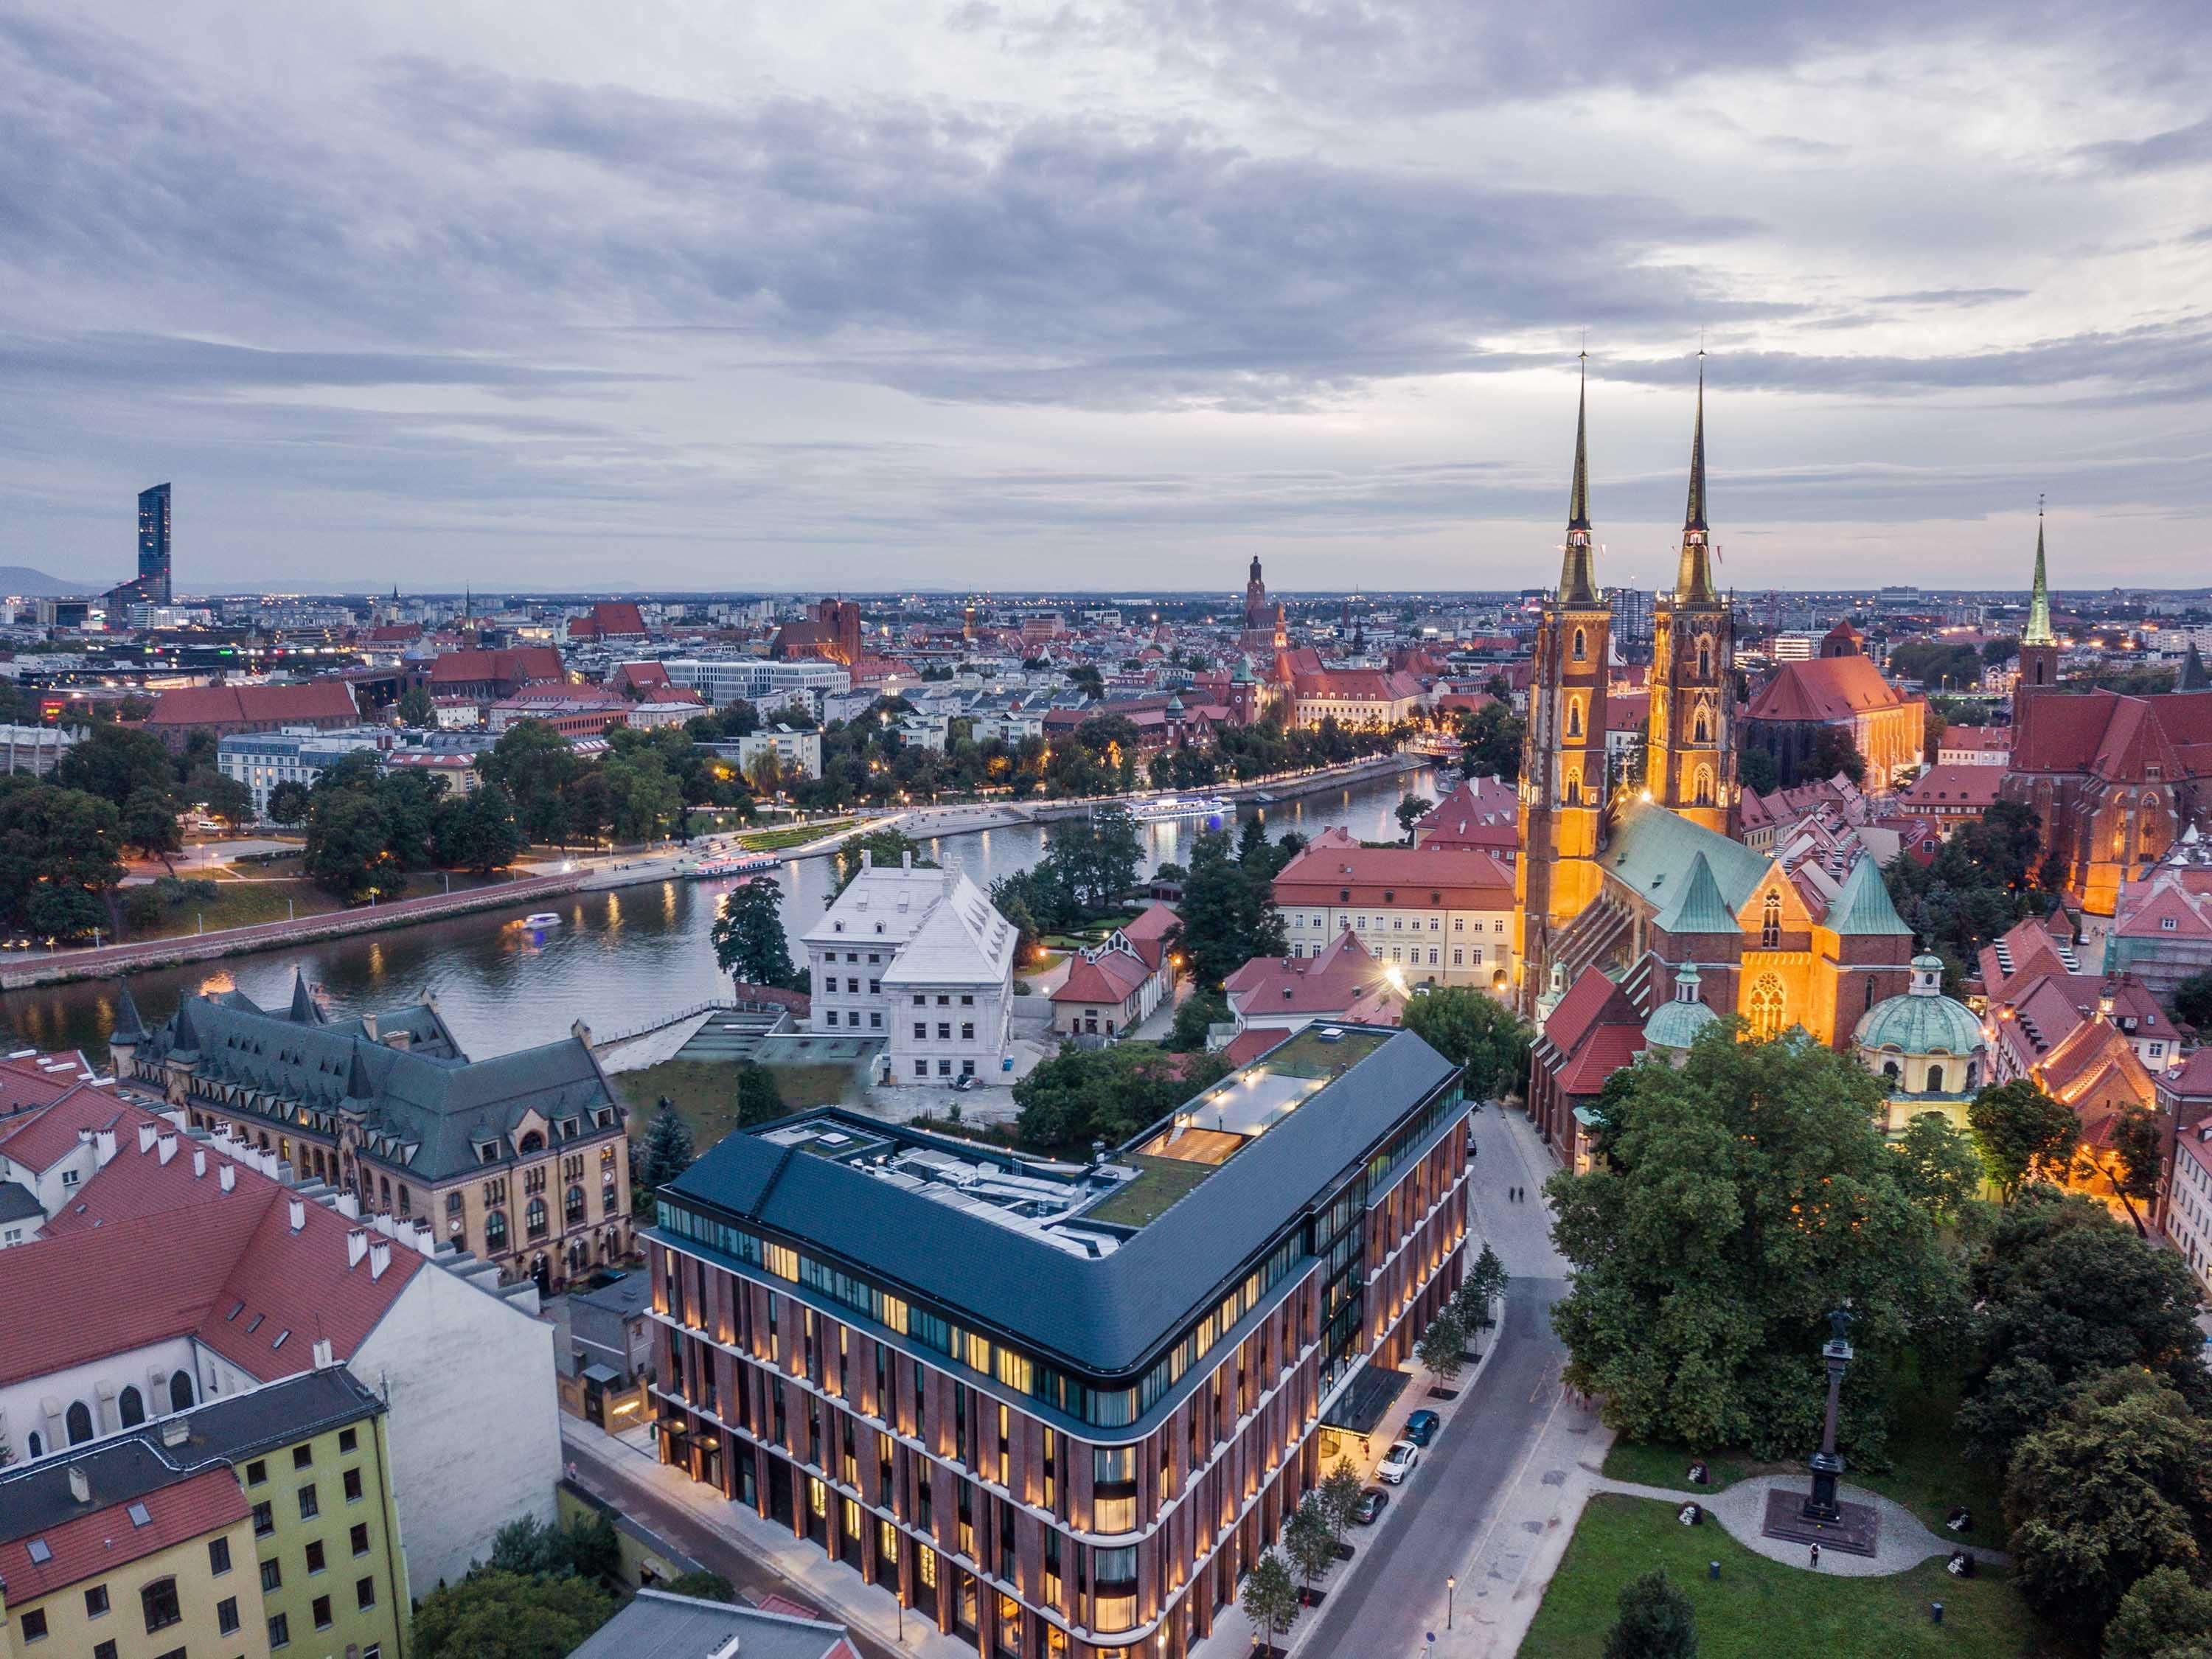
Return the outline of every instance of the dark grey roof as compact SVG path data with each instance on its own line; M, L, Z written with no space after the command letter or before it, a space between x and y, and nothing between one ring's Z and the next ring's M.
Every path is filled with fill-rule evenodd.
M43 1217L43 1207L35 1194L26 1186L12 1181L0 1181L0 1223L25 1220L35 1217Z
M667 1188L800 1240L811 1241L894 1285L908 1287L949 1310L964 1310L1099 1375L1129 1373L1255 1260L1287 1223L1391 1133L1419 1102L1451 1079L1455 1068L1414 1033L1398 1030L1222 1165L1193 1198L1174 1205L1109 1255L1088 1259L878 1180L842 1163L785 1148L744 1132L725 1138Z
M627 1318L635 1316L651 1304L653 1291L650 1275L643 1272L628 1272L600 1288L569 1295L570 1304L581 1304Z
M576 1036L483 1060L471 1061L455 1047L434 1009L424 1005L368 1019L306 1022L261 1009L240 993L187 997L173 1018L146 1039L137 1058L152 1063L173 1054L191 1056L198 1078L240 1091L240 1104L252 1109L258 1095L329 1115L345 1109L363 1115L367 1157L429 1182L441 1181L484 1164L477 1148L490 1146L497 1160L513 1157L512 1134L526 1112L533 1109L558 1131L562 1120L577 1119L580 1134L591 1132L593 1110L620 1107L586 1043ZM394 1048L386 1039L404 1031L409 1046Z
M846 1634L842 1626L645 1589L569 1656L568 1659L704 1659L736 1636L743 1659L823 1659Z
M209 1402L184 1415L190 1434L180 1445L161 1443L161 1419L130 1432L0 1472L0 1543L32 1536L78 1516L124 1503L189 1478L212 1466L233 1464L374 1414L385 1408L344 1367L333 1366ZM82 1468L90 1485L91 1501L80 1504L71 1495L69 1470Z

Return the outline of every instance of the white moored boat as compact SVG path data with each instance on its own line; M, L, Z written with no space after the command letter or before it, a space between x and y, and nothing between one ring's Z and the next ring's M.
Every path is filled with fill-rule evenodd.
M526 927L535 930L560 926L562 919L557 913L549 912L532 913L523 920Z
M1133 819L1143 823L1194 818L1216 819L1224 817L1233 811L1232 802L1218 796L1184 796L1169 795L1133 804L1129 810Z

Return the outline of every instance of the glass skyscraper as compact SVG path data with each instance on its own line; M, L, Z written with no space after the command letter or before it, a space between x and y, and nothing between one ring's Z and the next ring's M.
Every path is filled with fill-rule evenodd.
M172 603L171 507L172 484L165 483L141 492L138 497L137 594L141 601L163 606Z

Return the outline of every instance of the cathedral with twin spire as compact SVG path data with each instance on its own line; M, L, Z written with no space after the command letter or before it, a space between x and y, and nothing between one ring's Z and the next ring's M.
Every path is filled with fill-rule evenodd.
M1844 1048L1864 1015L1909 988L1913 941L1871 859L1863 859L1825 904L1800 889L1774 860L1734 839L1738 798L1734 612L1713 579L1707 488L1704 367L1700 356L1686 505L1674 586L1657 603L1644 775L1608 787L1605 757L1613 606L1601 582L1592 520L1586 377L1580 398L1566 532L1559 586L1545 602L1535 646L1520 782L1522 856L1516 864L1518 1007L1540 1024L1528 1109L1540 1129L1571 1165L1582 1154L1585 1127L1604 1078L1647 1046L1663 1047L1702 1020L1738 1015L1756 1036L1801 1027L1823 1042Z

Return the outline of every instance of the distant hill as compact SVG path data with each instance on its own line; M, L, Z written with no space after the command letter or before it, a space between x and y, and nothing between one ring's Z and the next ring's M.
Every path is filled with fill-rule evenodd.
M0 595L27 597L89 597L102 593L115 584L111 580L83 579L66 581L27 567L0 566Z

